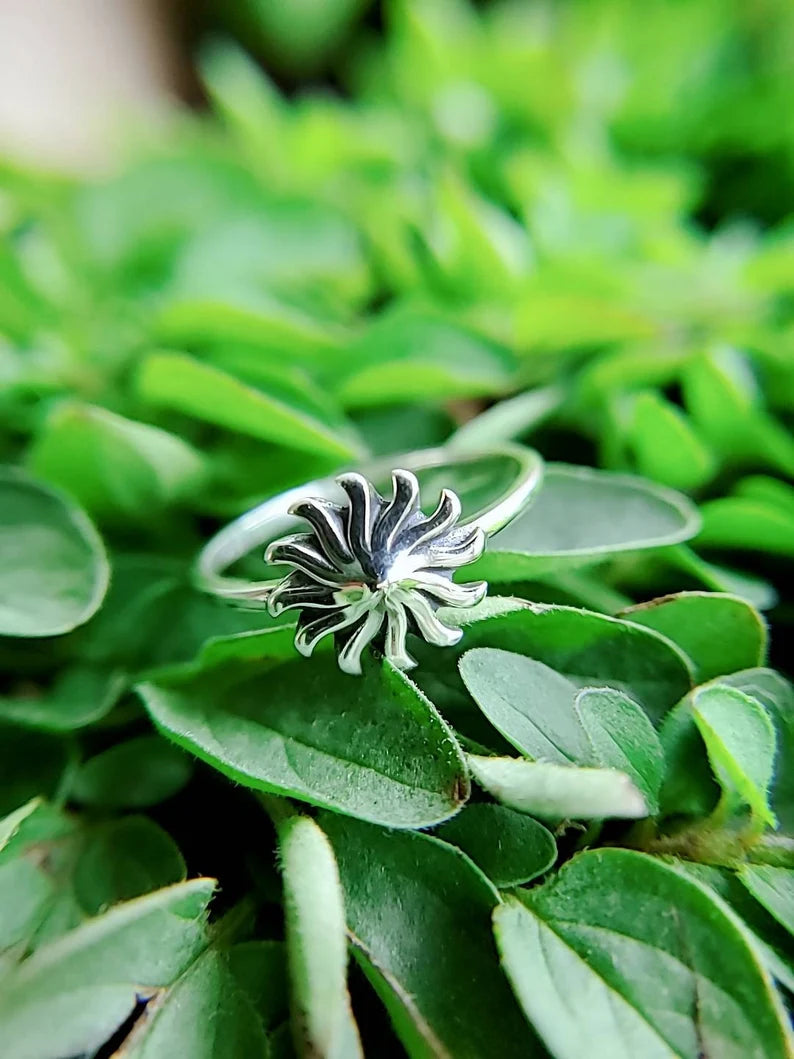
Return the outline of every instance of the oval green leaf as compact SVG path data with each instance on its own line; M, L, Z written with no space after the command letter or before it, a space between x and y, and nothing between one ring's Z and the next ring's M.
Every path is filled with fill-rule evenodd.
M788 1059L793 1045L784 1009L739 920L708 889L669 866L646 855L624 850L609 849L583 853L565 866L553 881L536 891L523 892L494 910L494 927L505 970L526 1013L557 1059L637 1059L693 1059L705 1055L729 1059ZM576 1017L571 1017L571 1001L587 997L576 1005Z
M467 800L468 784L463 757L448 727L410 681L390 665L371 663L355 681L340 672L332 655L282 664L239 662L185 679L139 685L140 694L155 723L168 737L234 779L250 787L291 796L367 820L396 827L425 827L451 816Z
M93 525L82 511L57 494L9 468L0 469L0 635L19 637L43 637L61 635L86 622L100 607L108 586L110 571L103 544Z
M455 817L441 825L435 835L456 846L469 856L490 880L499 888L516 887L544 874L555 863L557 852L554 838L548 829L530 817L498 804L476 803L467 806Z
M665 547L692 538L700 527L700 516L689 500L680 493L640 478L554 463L547 464L543 484L533 505L493 538L482 558L466 570L467 577L484 578L496 582L529 579L558 570L596 563L621 553Z

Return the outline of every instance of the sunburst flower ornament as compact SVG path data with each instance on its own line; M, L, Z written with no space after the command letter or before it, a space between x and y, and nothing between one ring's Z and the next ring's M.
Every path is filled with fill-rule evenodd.
M338 641L338 664L345 673L360 674L363 649L377 639L386 657L401 670L416 665L405 644L410 630L436 646L457 644L463 631L447 626L438 616L439 607L470 607L482 600L487 590L487 582L479 581L461 585L452 582L453 571L479 558L485 546L485 532L476 526L459 525L461 502L454 492L444 489L434 512L426 517L420 508L420 487L414 473L399 469L392 471L393 497L385 500L361 473L347 473L335 479L346 495L347 504L341 505L322 499L304 499L290 507L290 514L306 519L312 531L284 537L270 544L264 556L267 562L285 564L294 568L269 595L268 608L274 616L291 609L300 610L295 645L307 657L322 638L335 633Z

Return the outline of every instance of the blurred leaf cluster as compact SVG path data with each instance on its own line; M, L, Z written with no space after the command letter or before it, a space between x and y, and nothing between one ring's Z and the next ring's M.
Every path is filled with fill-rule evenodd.
M784 566L794 555L794 112L790 106L794 11L784 0L530 3L398 0L381 13L358 2L246 0L223 11L223 22L245 42L208 41L197 59L208 106L154 129L130 129L115 172L83 181L0 163L0 898L0 1041L15 1059L123 1055L125 1059L395 1056L443 1059L630 1055L783 1059L793 1051L787 1007L794 987L794 695L786 677L768 667L767 609L776 633L793 617ZM444 444L466 454L508 438L535 445L547 462L541 494L464 575L490 581L489 599L456 618L466 634L457 650L414 642L411 678L375 656L357 680L339 673L330 651L299 659L289 624L200 595L190 577L197 549L220 524L266 497L374 455ZM462 468L440 483L458 490L465 504L484 482Z

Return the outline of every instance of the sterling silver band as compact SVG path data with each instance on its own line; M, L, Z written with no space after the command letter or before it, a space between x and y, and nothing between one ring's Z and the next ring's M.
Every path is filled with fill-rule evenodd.
M346 496L336 479L329 477L308 482L267 500L224 527L205 546L197 559L196 576L198 586L209 593L234 601L264 601L281 583L281 577L258 582L223 575L225 570L252 551L277 537L305 526L305 520L289 512L293 505L308 498L337 502ZM495 534L524 510L539 488L543 475L543 462L536 452L520 445L505 443L474 452L435 448L376 459L356 469L365 478L375 482L384 479L397 468L410 472L480 463L497 459L508 461L516 469L511 485L484 509L469 514L459 522L461 527L481 530L486 537Z

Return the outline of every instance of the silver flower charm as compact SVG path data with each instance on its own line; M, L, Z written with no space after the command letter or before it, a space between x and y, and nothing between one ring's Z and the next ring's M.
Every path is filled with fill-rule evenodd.
M419 506L419 487L415 475L402 469L393 471L393 498L385 501L365 477L353 472L336 478L349 500L344 507L322 499L306 499L292 506L289 513L306 519L313 532L285 537L267 547L266 562L287 564L295 568L269 596L268 607L273 616L297 607L300 611L295 647L307 657L325 635L339 634L338 663L343 672L360 674L362 652L384 629L383 654L401 670L417 664L405 649L407 632L419 632L431 645L446 646L457 643L463 632L445 625L435 613L440 606L470 607L482 600L488 587L483 581L460 585L451 581L454 570L480 557L486 541L481 528L457 525L462 508L456 494L444 489L435 512L425 517Z

